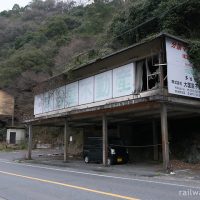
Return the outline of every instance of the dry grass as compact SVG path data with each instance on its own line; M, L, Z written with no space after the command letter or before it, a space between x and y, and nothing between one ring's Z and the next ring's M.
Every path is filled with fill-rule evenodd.
M172 165L175 170L182 169L189 169L196 170L200 170L200 163L196 164L187 163L180 160L171 160L171 163Z

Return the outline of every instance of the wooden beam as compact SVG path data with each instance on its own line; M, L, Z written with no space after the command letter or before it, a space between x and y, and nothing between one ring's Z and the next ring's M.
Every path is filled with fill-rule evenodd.
M32 126L30 123L28 126L28 132L29 136L28 141L28 157L27 157L30 161L32 158Z
M172 95L174 96L168 96L166 99L167 103L171 105L175 105L175 106L177 105L189 107L191 106L191 108L198 108L199 110L200 106L200 102L199 99L196 98L196 99L188 97L183 97L176 95Z
M168 131L167 114L167 108L165 104L161 104L161 126L162 142L162 146L163 162L163 166L164 170L167 170L169 167L169 148L168 135Z
M191 113L195 113L200 114L200 106L198 107L187 106L185 105L186 106L173 105L169 104L171 105L168 105L168 108L173 111L179 111Z
M102 120L102 129L103 135L102 133L103 137L103 165L106 166L107 166L108 154L108 143L107 128L107 119L106 115L103 115Z

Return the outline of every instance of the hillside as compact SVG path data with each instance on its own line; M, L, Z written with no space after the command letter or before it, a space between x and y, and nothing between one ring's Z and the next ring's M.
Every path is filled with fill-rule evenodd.
M14 95L16 99L16 117L21 120L24 115L31 114L33 110L32 108L33 100L31 92L32 87L37 83L51 76L61 72L69 67L86 62L83 58L79 59L77 56L89 51L87 59L93 59L97 54L98 50L107 51L107 49L103 50L101 43L102 43L105 32L114 15L120 7L120 1L114 1L110 3L98 2L85 6L76 6L73 2L69 3L59 2L52 0L43 1L35 0L27 6L22 8L15 4L11 11L4 11L0 13L0 81L0 87Z
M16 109L15 113L18 120L22 120L24 116L33 114L33 104L32 87L36 84L71 67L85 63L93 59L134 43L159 32L164 31L174 34L183 38L192 40L190 52L193 62L196 63L197 69L200 69L199 64L200 57L199 52L200 47L199 43L200 33L200 0L194 0L187 1L173 0L114 0L110 1L106 0L95 0L93 4L76 6L73 1L67 1L67 3L62 1L50 0L43 1L39 0L33 0L30 4L25 7L21 7L14 5L12 10L0 12L0 87L15 96L16 104Z

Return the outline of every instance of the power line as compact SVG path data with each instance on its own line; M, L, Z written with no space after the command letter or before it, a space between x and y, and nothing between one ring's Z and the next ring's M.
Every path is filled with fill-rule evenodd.
M141 23L134 27L127 30L121 34L114 37L112 38L115 39L123 35L125 35L125 34L130 32L131 31L135 30L144 25L148 23L157 19L163 18L165 15L169 13L173 10L185 4L186 3L187 3L191 0L186 0L186 1L170 9L169 9L160 15L155 17L153 17L149 19L144 22Z
M141 23L132 28L129 29L119 35L116 36L112 38L113 40L122 36L126 34L131 32L132 31L136 30L146 24L150 23L155 20L160 19L167 15L167 14L171 12L175 9L191 1L189 0L187 0L178 5L171 8L159 15L155 17L152 17L144 22ZM106 43L105 41L102 45L106 44ZM88 52L85 52L86 55L89 51L86 51Z

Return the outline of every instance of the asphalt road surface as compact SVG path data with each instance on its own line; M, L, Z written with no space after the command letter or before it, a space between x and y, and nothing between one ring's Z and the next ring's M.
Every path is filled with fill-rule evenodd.
M113 174L106 174L98 172L97 173L81 170L83 171L74 170L62 167L53 167L41 165L21 163L17 163L12 161L0 159L0 200L115 200L119 199L133 200L137 199L150 200L157 200L196 199L200 199L200 183L194 181L172 180L163 178L131 177L123 175Z

